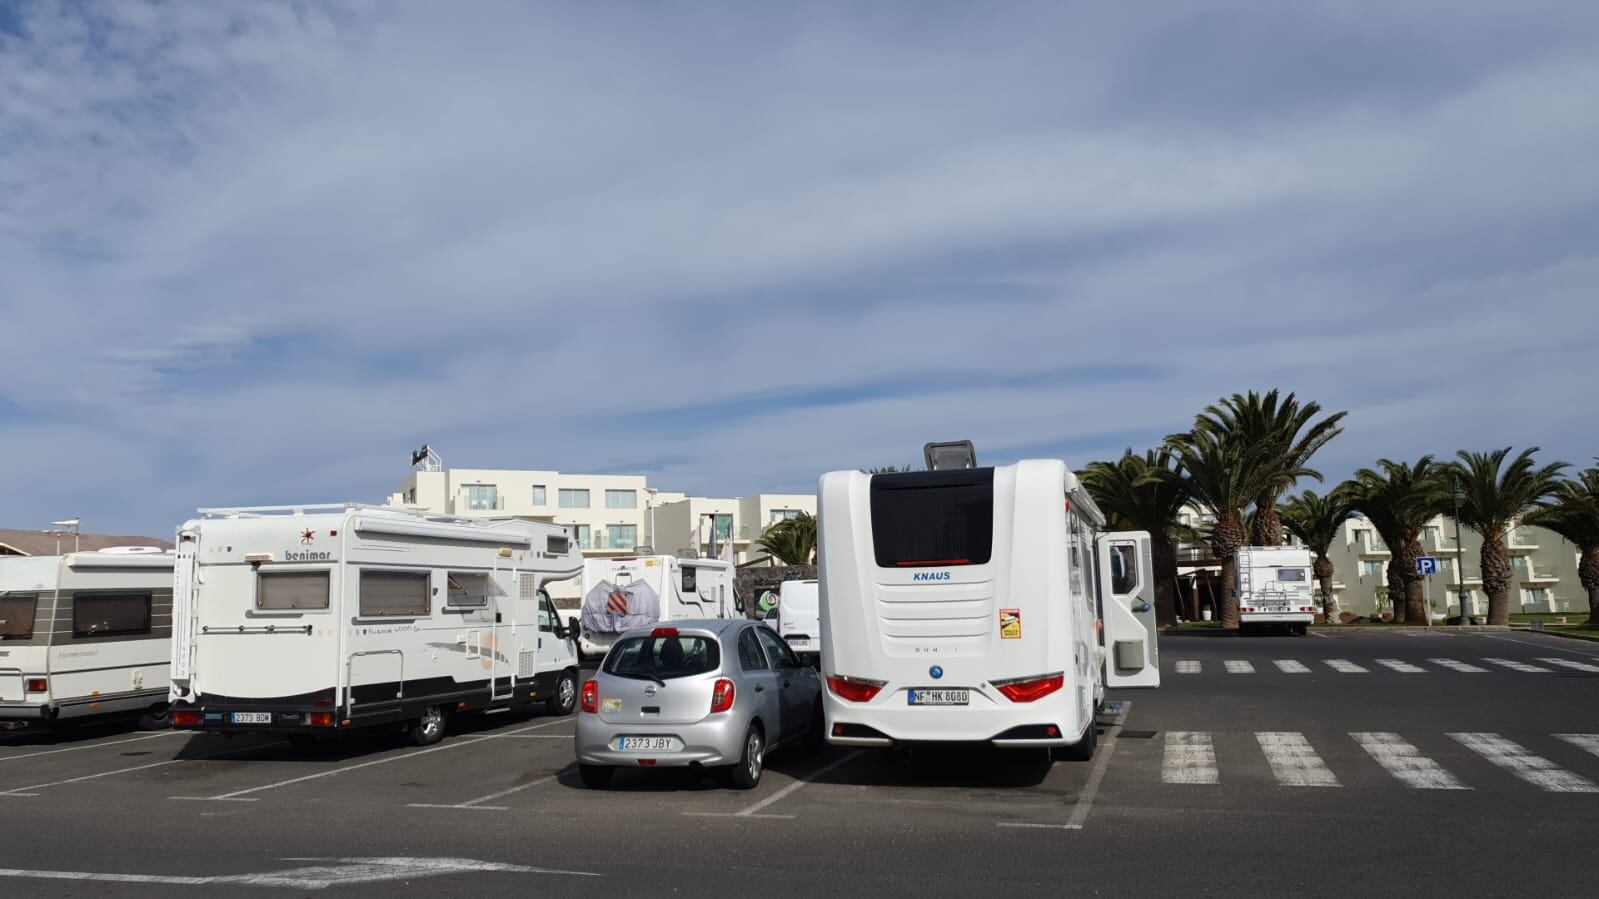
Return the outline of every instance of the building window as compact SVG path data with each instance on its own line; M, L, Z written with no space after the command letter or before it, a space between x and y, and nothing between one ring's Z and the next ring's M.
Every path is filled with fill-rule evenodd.
M468 485L466 489L469 509L478 511L499 509L497 490L496 485Z
M733 527L733 515L729 514L718 514L714 516L716 537L719 543L724 543L732 539Z
M94 637L145 634L151 631L151 593L124 594L77 594L73 602L73 636L78 637Z
M607 527L607 537L609 548L613 549L632 550L637 544L637 526L632 524L622 525L613 524Z
M1525 591L1526 599L1526 604L1533 605L1547 603L1549 598L1547 589L1543 588L1532 588Z
M1366 560L1361 561L1361 577L1381 576L1383 573L1384 563L1378 561Z
M329 608L330 592L330 573L326 571L285 571L271 572L263 571L258 573L256 595L256 608L263 610L288 611Z
M568 526L574 542L581 549L588 549L592 548L591 541L591 529L589 525L583 524L573 524Z
M532 504L535 506L543 506L547 504L547 498L546 487L543 485L533 485L532 490Z
M784 509L775 509L771 511L771 522L775 523L786 520L793 520L798 518L801 513L800 510Z
M633 509L637 507L637 501L636 490L617 490L607 489L605 493L606 509Z
M589 508L589 491L585 489L579 489L561 488L559 492L559 508Z
M361 570L359 584L359 615L364 616L427 616L430 611L430 574L426 572Z

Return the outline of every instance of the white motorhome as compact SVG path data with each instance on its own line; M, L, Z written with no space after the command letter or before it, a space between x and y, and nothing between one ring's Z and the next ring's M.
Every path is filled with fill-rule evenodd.
M784 580L779 587L777 626L778 632L798 655L809 664L815 664L819 659L821 643L819 592L818 580Z
M682 558L670 555L644 555L631 557L588 559L583 567L580 650L585 657L604 655L621 632L666 620L692 618L724 619L743 616L743 603L736 590L734 565L718 559Z
M1142 532L1104 532L1105 520L1086 490L1061 460L1030 460L993 468L975 468L966 443L967 467L872 475L853 470L825 474L819 485L821 657L828 738L835 744L884 747L914 742L981 741L997 747L1046 747L1068 760L1091 758L1097 741L1094 718L1109 688L1159 686L1149 534ZM930 468L940 454L928 449Z
M544 702L555 714L568 714L576 702L575 621L562 625L544 585L580 574L582 557L562 527L515 519L464 519L416 514L393 508L343 505L204 510L178 530L170 719L174 727L219 732L270 732L304 743L346 728L402 724L417 744L437 742L451 713Z
M164 727L167 701L174 554L151 547L124 547L54 556L0 557L0 727L12 728L63 725L93 716L122 713L140 714L142 727Z
M1308 548L1288 546L1264 547L1245 546L1238 549L1235 556L1238 579L1240 635L1254 633L1266 626L1283 625L1296 635L1304 635L1315 618L1315 602L1313 591L1312 555Z

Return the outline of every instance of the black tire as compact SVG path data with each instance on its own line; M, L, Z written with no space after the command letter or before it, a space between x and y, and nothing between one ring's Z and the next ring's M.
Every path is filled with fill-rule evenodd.
M752 789L759 785L764 769L765 744L764 733L759 724L752 722L745 735L743 742L743 749L739 762L725 770L726 783L732 788L742 790Z
M821 704L819 701L814 708L810 726L804 738L803 749L810 754L819 754L824 750L827 744L826 737L826 723Z
M407 726L406 732L410 742L417 746L428 746L436 744L444 737L447 719L442 706L432 706L423 711L422 716L411 721Z
M1097 726L1091 723L1080 740L1074 745L1054 749L1051 754L1054 759L1062 761L1077 762L1087 762L1092 760L1097 747Z
M575 671L569 669L562 672L556 686L555 693L545 704L546 711L551 715L558 716L566 716L571 714L575 709L577 701L577 675Z
M1303 623L1298 623L1293 625L1291 631L1294 636L1306 636L1308 631L1308 625Z
M165 730L170 726L168 715L169 708L167 704L163 703L151 707L141 714L138 720L138 729L145 731Z
M579 763L579 770L580 779L587 788L594 789L607 789L611 783L616 770L612 767Z

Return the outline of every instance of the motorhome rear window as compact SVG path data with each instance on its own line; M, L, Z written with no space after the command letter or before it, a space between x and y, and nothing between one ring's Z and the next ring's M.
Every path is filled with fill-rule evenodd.
M426 572L405 572L374 570L362 570L360 576L359 615L364 616L427 616L430 612L430 575Z
M330 594L330 573L326 571L259 571L257 578L256 607L261 610L289 611L302 610L321 610L329 608Z
M1295 582L1306 582L1306 570L1301 568L1284 568L1278 569L1277 578L1280 581Z
M888 568L985 564L991 559L993 527L993 468L875 475L871 478L870 499L874 550L877 566Z
M31 637L34 626L37 603L37 594L9 594L0 596L0 639L26 639Z
M606 657L602 670L608 674L621 677L649 679L655 676L663 680L693 676L718 670L720 663L718 642L714 638L691 635L670 637L634 637L618 640Z
M105 593L101 594L77 594L73 601L73 632L75 637L95 637L146 634L151 631L151 594Z

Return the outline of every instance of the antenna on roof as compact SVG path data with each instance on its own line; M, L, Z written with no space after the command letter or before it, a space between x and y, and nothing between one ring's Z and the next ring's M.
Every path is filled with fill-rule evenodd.
M442 458L427 444L423 444L421 448L411 453L411 463L414 471L438 472L443 470Z
M931 442L924 445L924 457L928 470L939 470L964 468L968 469L975 468L975 448L970 440L948 442Z

